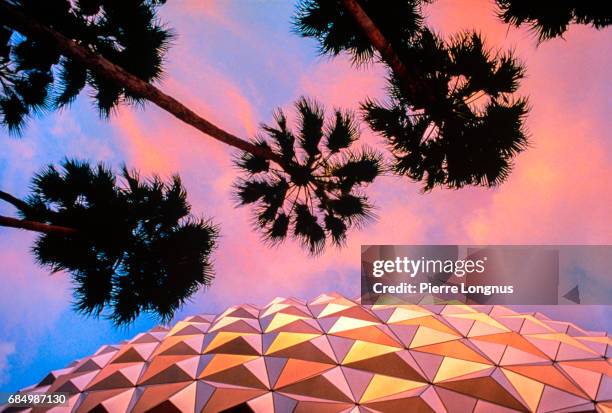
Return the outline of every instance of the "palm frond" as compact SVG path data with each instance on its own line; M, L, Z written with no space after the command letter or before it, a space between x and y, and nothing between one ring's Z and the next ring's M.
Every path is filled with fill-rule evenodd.
M332 164L330 170L331 175L339 179L340 187L343 193L349 192L357 185L362 185L371 183L383 172L382 159L381 155L369 148L365 148L356 153L349 151L336 163Z
M324 115L322 107L315 101L310 101L303 97L297 101L296 106L300 119L300 129L299 140L301 148L304 150L309 157L309 160L313 160L319 153L319 144L323 136Z
M354 118L353 114L336 109L334 121L327 125L326 132L325 131L327 149L332 153L336 153L343 149L348 148L352 143L358 139L359 135L359 130Z
M36 175L32 182L32 193L27 199L28 208L21 212L24 218L74 228L78 231L73 235L43 234L35 242L33 252L38 262L54 271L66 271L71 274L74 282L74 306L77 311L94 316L104 315L117 324L129 323L143 313L153 313L165 322L199 287L209 285L212 279L212 267L210 256L216 244L218 229L208 220L193 217L190 213L191 207L187 201L187 194L178 175L165 182L156 176L143 180L136 171L123 167L121 185L112 171L103 165L92 166L86 162L66 159L59 168L51 165Z
M602 29L612 24L612 13L609 6L606 6L606 2L592 1L571 1L557 2L553 4L546 2L534 2L526 0L495 0L499 8L498 17L506 23L518 27L526 23L536 33L540 42L561 36L568 30L570 24L578 24L589 25L597 29Z
M144 102L141 96L135 95L124 88L88 70L60 52L52 43L44 40L29 38L3 25L0 32L0 122L12 133L20 135L28 118L45 110L54 110L70 104L87 85L91 87L94 103L102 117L109 117L121 102L140 104ZM145 81L152 82L158 80L163 74L164 57L173 38L173 32L160 22L156 12L162 1L143 0L120 2L89 0L76 1L54 0L42 2L20 0L12 3L26 15L59 32Z
M295 141L295 137L292 132L288 129L286 117L282 110L278 109L274 114L274 119L277 125L276 127L263 124L261 127L273 142L275 151L280 154L283 160L290 161L295 157L295 150L294 145Z
M311 213L308 205L300 203L295 205L294 234L297 238L311 254L317 254L321 252L325 245L325 233L323 228L319 223L317 217Z
M375 55L374 49L368 39L339 1L313 0L300 0L293 18L293 26L296 33L304 37L311 37L318 40L320 53L335 56L345 51L350 54L355 64L359 65L372 61ZM382 2L374 0L361 0L360 5L372 20L381 30L386 39L395 47L399 47L416 33L422 25L421 0L402 0L390 2Z
M418 62L419 72L423 94L411 94L399 87L399 81L392 75L390 79L388 101L383 103L368 100L362 104L363 117L370 127L385 138L395 159L392 168L394 172L422 183L425 192L435 187L460 188L467 185L492 186L500 184L509 174L515 157L527 147L527 134L524 123L528 109L527 98L513 96L524 74L524 68L511 54L488 49L478 33L470 32L462 33L445 42L424 28L422 35L428 41L415 43L406 54ZM429 93L430 99L422 99L424 93Z
M241 170L249 171L252 174L256 174L262 172L267 172L270 167L270 160L252 154L248 152L240 154L239 159L235 160L235 162ZM262 138L254 140L256 145L263 148L270 149L269 144Z
M326 122L323 109L317 102L302 97L296 104L298 133L294 134L287 124L287 119L282 111L275 112L275 126L262 125L271 151L284 161L279 165L271 165L266 169L256 169L243 160L250 156L242 153L236 160L236 165L245 175L233 184L238 205L253 205L253 225L262 233L263 239L274 246L282 242L291 235L311 254L321 254L329 239L330 244L340 246L344 244L349 229L354 226L360 226L373 217L368 199L358 192L374 181L383 171L382 156L371 149L365 148L355 150L351 148L358 139L359 133L354 117L350 112L334 111L333 116ZM349 205L354 198L359 205L353 205ZM255 142L262 142L258 136Z

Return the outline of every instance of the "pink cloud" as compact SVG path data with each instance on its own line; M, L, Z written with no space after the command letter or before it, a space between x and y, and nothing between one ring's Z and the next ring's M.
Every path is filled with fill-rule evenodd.
M446 35L468 27L483 31L490 45L513 50L527 65L527 77L522 88L523 93L529 93L532 111L528 119L532 147L518 157L515 170L506 184L488 193L480 192L474 195L471 201L480 200L483 205L474 205L474 209L465 211L459 228L471 242L555 243L560 242L610 242L609 215L605 207L612 200L609 181L600 178L610 174L610 145L604 132L611 126L609 118L598 109L607 102L608 92L600 86L606 84L605 67L609 65L609 54L593 44L606 44L606 33L579 26L573 26L563 39L555 39L537 47L534 35L526 29L510 29L496 19L494 5L484 6L478 2L448 2L429 6L430 20L436 28L442 27Z
M381 177L367 192L377 206L378 220L359 230L351 230L346 249L329 248L321 257L309 257L292 239L274 249L264 245L251 225L250 208L235 208L230 186L238 174L231 164L232 149L209 138L149 103L144 110L123 107L109 124L82 122L79 111L54 114L49 132L55 140L50 146L44 125L33 122L23 141L7 140L2 161L11 166L2 171L3 188L25 195L24 178L61 153L54 148L59 145L69 155L104 160L123 160L146 175L156 172L166 176L177 171L183 178L195 213L212 217L222 227L218 250L214 255L217 278L210 289L200 291L183 313L218 311L230 304L244 302L265 303L277 295L309 298L329 290L359 291L360 244L463 243L611 243L609 208L612 200L609 101L610 32L574 27L563 40L555 40L536 47L534 36L523 30L509 30L495 19L491 2L448 0L427 7L431 25L449 35L463 28L480 28L492 46L513 47L529 67L523 91L531 96L533 110L528 120L533 146L520 157L508 182L496 189L467 188L459 191L436 190L422 196L419 185L398 177ZM318 98L329 110L338 106L355 110L364 97L383 97L384 71L379 65L355 70L346 57L313 59L305 64L284 42L288 40L268 37L256 31L258 25L239 25L224 2L189 1L170 3L163 17L182 31L169 56L168 74L161 87L203 116L236 135L247 138L256 134L258 121L269 121L275 106L289 107L300 94ZM36 266L29 252L32 234L0 228L0 256L3 290L0 302L0 323L8 337L0 341L0 376L11 350L12 336L26 337L27 348L19 348L17 357L34 357L43 337L53 331L62 312L69 310L71 284L64 274L51 275ZM255 52L275 84L266 84L249 73L251 62L245 61L241 73L228 70L235 50L208 43L212 33L214 41L233 36ZM380 147L381 139L362 126L364 142ZM270 96L282 96L283 101L270 102Z
M221 2L210 0L182 0L181 2L171 3L166 7L162 9L163 15L170 15L169 20L174 21L178 18L190 18L197 17L201 20L205 20L209 24L213 24L229 32L233 35L243 35L244 32L238 23L230 18L228 7L230 2Z
M471 26L482 29L491 45L513 47L528 64L529 73L523 90L531 95L533 111L529 118L533 146L518 158L515 171L507 183L493 190L470 188L459 191L436 190L421 196L419 186L404 178L382 177L367 192L378 208L379 219L361 230L351 231L346 249L329 248L324 255L312 259L293 240L273 249L263 245L252 227L249 208L236 209L230 188L237 174L231 163L232 149L207 137L149 103L143 111L123 107L108 127L102 124L63 143L76 142L88 156L109 158L110 148L88 144L89 134L116 132L124 161L146 174L157 172L166 175L178 171L183 177L196 213L214 217L221 226L221 238L214 258L218 276L210 290L200 292L188 312L246 301L263 303L277 295L314 296L331 288L357 292L360 244L460 243L611 242L608 206L611 202L610 169L609 117L597 108L605 107L609 93L600 86L606 84L610 53L601 51L603 34L589 30L571 30L566 41L554 41L537 48L530 34L520 30L509 30L494 19L492 4L436 1L428 10L433 26L449 34ZM205 25L208 21L236 24L218 2L204 3L193 1L168 6L178 28L191 12L201 20L206 33L213 30L217 36L239 36L255 48L277 83L273 85L258 84L248 76L248 64L238 76L225 69L218 56L199 47L203 38L185 35L171 52L168 75L161 88L221 127L244 138L255 135L259 120L269 121L274 106L290 107L297 96L306 95L317 98L329 109L337 106L354 109L364 97L382 97L384 72L379 65L355 70L345 56L332 60L321 58L304 66L291 52L277 48L277 39L254 35L251 27L241 27L237 33ZM6 235L0 259L10 269L4 289L11 294L10 305L0 299L0 313L6 321L41 326L68 307L70 285L65 276L48 276L34 265L28 252L30 235ZM26 141L8 143L20 165L6 173L4 180L31 172L33 158L41 149ZM283 101L263 105L269 88L289 90ZM372 145L380 144L380 138L362 126L365 141ZM33 288L41 304L31 307L29 288ZM72 123L57 128L57 134L72 134Z
M486 209L480 209L475 217L468 221L466 230L474 240L480 242L527 242L531 243L566 242L606 243L610 241L609 206L612 201L611 184L601 177L612 175L612 168L601 140L605 139L602 132L603 124L587 119L575 119L552 105L546 110L540 112L544 115L542 121L536 120L532 133L538 138L533 148L523 155L510 181L501 189L493 194L491 206ZM551 124L566 124L565 129L551 128Z
M28 347L19 349L19 359L24 360L34 358L36 353L35 349L40 345L41 338L58 328L57 323L62 312L70 307L70 280L63 272L52 275L35 264L30 253L30 247L34 237L33 233L11 229L1 228L0 233L0 261L2 265L1 277L3 297L0 301L0 322L2 334L17 339ZM0 343L0 383L2 378L2 371L6 366L6 358L10 353L10 343Z
M469 188L459 191L436 190L429 194L420 195L420 185L403 178L383 177L370 189L369 194L378 206L379 219L362 230L352 230L346 249L330 248L322 257L310 258L292 241L276 248L267 248L261 244L258 233L250 226L250 210L234 208L230 190L237 173L231 167L228 150L162 114L158 117L148 114L138 125L148 136L135 139L134 161L151 170L170 167L186 175L195 210L211 215L221 224L222 236L216 258L218 277L213 287L202 296L202 304L208 300L223 302L226 297L264 301L278 294L301 295L316 288L323 290L340 285L349 285L358 279L360 244L387 243L561 242L571 240L606 241L604 210L597 201L600 188L583 184L595 180L602 171L609 172L600 131L605 120L591 118L579 109L592 107L593 101L581 102L576 113L576 103L566 100L564 93L573 88L580 73L578 62L566 64L563 72L551 77L551 67L556 66L551 52L522 39L522 47L516 52L529 63L529 77L524 89L532 95L533 112L529 119L534 146L518 158L515 172L507 183L496 189ZM176 65L179 71L189 74L189 80L167 79L165 86L198 112L242 136L252 136L256 129L258 111L233 79L205 63L195 63L185 54ZM383 71L379 65L355 70L345 56L333 60L321 59L301 73L295 94L316 97L329 109L336 107L356 109L358 102L367 97L381 97L384 85ZM508 35L507 28L495 20L491 10L474 5L462 8L462 12L451 15L443 4L439 9L431 9L431 21L449 33L472 26L484 31L491 44L507 47L526 33L514 30ZM380 138L363 127L365 141L372 145L380 144ZM160 159L139 158L137 154L146 149ZM130 129L130 123L121 121L126 133L132 137L136 132ZM579 152L571 143L580 135ZM560 129L559 125L573 121L573 127ZM288 109L292 106L289 100L278 104ZM574 49L581 46L560 44Z
M359 103L368 97L381 97L385 86L385 72L381 65L365 65L357 68L352 65L349 58L345 55L341 55L333 59L329 58L323 58L307 72L302 73L300 80L300 89L307 95L312 96L326 103L330 108L337 107L355 110L359 109Z

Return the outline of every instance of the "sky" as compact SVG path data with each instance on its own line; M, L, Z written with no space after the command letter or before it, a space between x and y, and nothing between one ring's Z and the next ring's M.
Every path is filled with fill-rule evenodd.
M612 244L612 161L612 84L608 75L612 59L612 30L597 31L583 26L573 26L564 37L538 45L534 34L526 29L511 29L496 20L494 5L488 0L438 0L426 9L426 23L446 37L465 29L478 29L493 48L513 49L527 67L527 76L519 92L529 96L532 109L527 121L531 147L517 158L514 171L504 185L494 189L435 190L423 195L418 184L396 177L380 177L367 191L377 206L378 219L360 231L351 231L345 249L328 248L324 255L312 258L291 241L273 249L264 245L250 223L250 210L236 207L230 187L238 174L232 164L233 150L205 136L150 104L143 108L123 107L109 120L100 120L85 92L70 109L32 120L19 140L0 130L0 188L17 196L26 196L31 176L49 163L57 163L66 157L100 161L117 168L124 162L144 175L180 173L196 214L213 218L222 232L214 259L216 277L211 287L200 291L176 316L177 320L196 313L218 313L231 305L241 303L265 304L277 296L311 299L324 292L337 291L349 296L359 295L360 244ZM253 137L261 122L270 123L274 109L281 107L291 112L293 102L303 95L318 99L327 108L355 109L364 98L384 97L384 71L377 65L355 69L344 55L334 59L318 56L316 42L292 34L293 2L244 0L222 1L181 0L167 4L161 11L162 18L178 35L167 56L166 73L159 86L209 120L240 137ZM71 283L67 274L51 274L34 263L29 251L36 234L0 227L0 391L13 391L41 380L46 373L94 352L103 344L118 342L155 325L157 321L144 315L128 328L115 329L107 320L82 317L71 310ZM539 309L551 317L574 321L587 328L611 331L611 307L552 307ZM382 148L381 139L362 126L363 141ZM1 204L1 215L15 214L9 206Z

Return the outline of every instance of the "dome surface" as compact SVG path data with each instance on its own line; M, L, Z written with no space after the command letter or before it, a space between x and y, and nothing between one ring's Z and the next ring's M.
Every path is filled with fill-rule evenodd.
M307 303L299 300L278 298L261 308L250 305L233 306L218 316L198 315L178 322L170 329L158 327L120 344L103 346L93 355L74 362L64 369L53 371L37 385L23 390L39 392L69 392L69 407L54 407L53 412L232 412L507 412L514 411L561 412L612 411L612 340L606 334L587 332L570 323L553 321L540 314L520 314L502 306L428 305L389 305L365 306L336 294L321 296Z

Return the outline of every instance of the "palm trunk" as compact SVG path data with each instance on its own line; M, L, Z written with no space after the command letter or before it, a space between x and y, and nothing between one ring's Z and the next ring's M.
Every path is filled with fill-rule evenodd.
M11 5L4 0L0 0L0 18L4 23L25 35L37 38L43 38L47 41L52 40L55 45L61 53L75 60L97 74L111 80L133 93L146 99L207 135L219 141L257 156L274 161L280 165L284 165L282 159L274 154L269 150L255 145L223 130L199 115L172 97L164 93L154 86L133 75L100 55L79 44L53 29L41 24L23 13L16 7Z
M26 202L22 201L22 200L17 198L10 194L3 191L0 191L0 200L2 200L11 204L21 211L25 211L25 210L29 209L29 207Z
M408 68L401 60L389 42L363 9L357 0L341 0L344 7L369 40L373 47L377 50L380 55L382 60L389 66L399 81L401 88L415 96L420 93L422 94L422 90L415 87L419 80ZM427 99L433 98L426 95Z
M23 220L4 216L0 216L0 226L22 229L42 233L49 233L61 235L73 235L77 233L77 229L66 227L48 224L35 221Z

